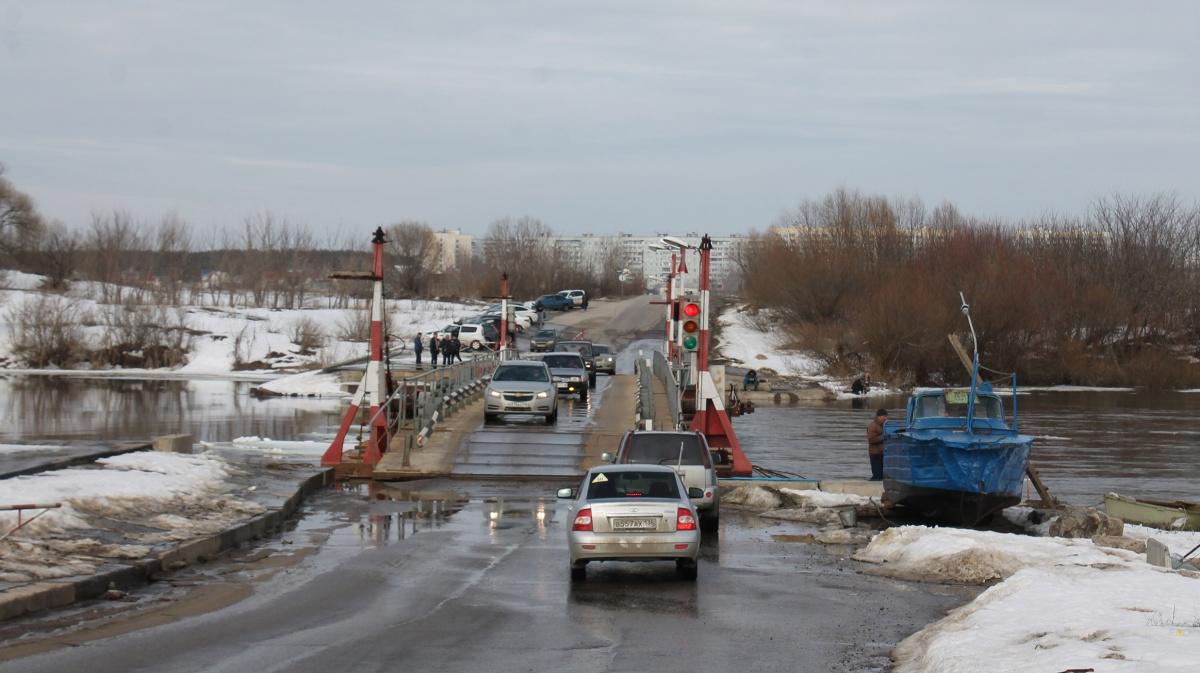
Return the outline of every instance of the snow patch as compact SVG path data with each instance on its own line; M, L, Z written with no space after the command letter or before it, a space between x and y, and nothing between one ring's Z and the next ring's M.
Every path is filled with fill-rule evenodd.
M274 379L263 384L260 388L271 393L290 396L321 397L348 397L352 395L344 389L339 375L334 372L324 373L320 371L310 371Z
M720 352L726 358L740 362L746 367L755 369L769 368L782 375L810 375L819 373L824 366L821 360L813 355L797 351L783 349L778 342L777 335L762 331L752 324L744 306L725 310L719 317L721 328Z

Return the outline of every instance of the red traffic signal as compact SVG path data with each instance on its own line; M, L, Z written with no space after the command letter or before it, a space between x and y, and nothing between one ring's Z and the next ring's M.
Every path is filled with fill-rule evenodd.
M689 302L684 305L683 309L683 313L688 317L693 318L699 316L701 310L698 304Z

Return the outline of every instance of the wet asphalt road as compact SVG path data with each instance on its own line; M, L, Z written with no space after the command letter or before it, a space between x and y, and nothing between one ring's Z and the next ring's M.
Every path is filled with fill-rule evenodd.
M329 535L314 536L304 525L289 535L294 550L311 543L316 552L295 567L254 585L252 596L215 612L0 664L6 672L189 672L474 671L886 671L888 651L896 642L970 597L970 590L906 583L864 575L843 556L847 550L777 540L773 535L804 533L805 526L724 511L721 534L704 538L699 579L695 584L678 579L671 564L593 564L585 583L573 587L569 580L564 527L566 504L551 497L557 482L495 483L451 480L362 493L330 493L313 503L322 512L305 520L335 523Z

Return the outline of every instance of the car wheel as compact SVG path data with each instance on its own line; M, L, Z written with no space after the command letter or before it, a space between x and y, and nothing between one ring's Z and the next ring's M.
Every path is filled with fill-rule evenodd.
M589 394L587 389L580 389L579 395L579 399L581 403L585 403L588 399Z
M580 582L586 580L586 565L574 565L570 566L570 577L572 582Z
M555 425L557 421L557 409L545 417L545 425Z
M496 414L486 413L484 415L484 425L493 424L496 420Z
M478 351L482 349L482 344L478 341L472 341L469 347L473 350Z
M594 372L589 375L589 387L593 389L596 385L597 378Z
M710 515L701 515L700 522L701 531L709 532L716 532L719 528L719 513L714 513Z
M684 580L691 581L696 581L698 577L698 564L694 561L681 559L676 562L677 567L677 571Z

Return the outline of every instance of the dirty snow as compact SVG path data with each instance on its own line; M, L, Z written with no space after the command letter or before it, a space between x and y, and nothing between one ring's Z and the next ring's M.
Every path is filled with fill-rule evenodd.
M0 444L0 453L44 452L51 451L60 451L73 448L67 445L25 444Z
M748 368L769 368L783 375L810 375L819 373L824 366L820 359L811 354L782 349L777 335L759 330L752 322L742 306L725 310L718 318L721 325L721 336L718 349L724 357L741 363Z
M216 533L233 523L265 511L261 505L229 494L227 485L235 470L222 458L209 454L195 455L139 452L98 460L95 467L77 467L0 480L0 504L61 502L63 506L44 514L0 544L0 581L18 582L90 573L109 559L144 557L151 545ZM124 543L101 543L91 537L99 530L115 530ZM0 530L7 531L16 525L16 512L0 512ZM26 519L37 511L25 513Z
M893 652L895 673L974 673L981 670L1003 672L1093 669L1107 673L1193 673L1200 658L1200 580L1143 565L1099 570L1079 566L1026 567L936 623L901 642Z
M830 508L851 505L857 506L870 505L874 502L870 497L852 494L834 493L812 489L796 489L784 488L780 491L789 497L794 503L815 508Z
M978 670L999 671L1063 670L1067 668L1094 668L1098 671L1194 671L1200 652L1200 578L1150 567L1141 554L1098 546L1086 539L1041 538L972 530L905 526L884 530L854 557L877 565L876 572L902 578L979 584L999 581L973 601L900 643L893 653L896 673L973 673ZM1183 534L1169 544L1175 549L1187 544ZM980 653L986 653L986 666L980 668ZM1161 539L1163 531L1151 531Z
M1200 544L1200 532L1182 531L1170 531L1134 524L1125 524L1124 529L1125 536L1143 540L1154 538L1166 545L1172 554L1179 556L1186 554ZM1200 550L1199 550L1189 558L1200 558ZM1196 599L1200 602L1200 596Z
M254 436L245 436L233 439L232 443L236 448L251 449L273 454L282 454L313 456L320 456L329 448L331 441L309 440L276 440ZM347 450L351 449L352 438L344 445Z

